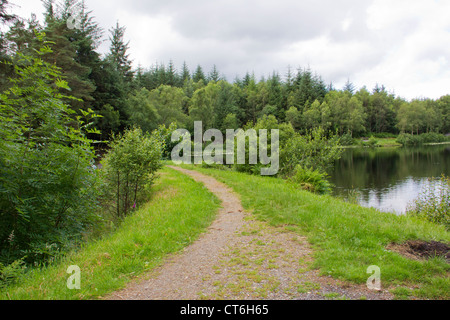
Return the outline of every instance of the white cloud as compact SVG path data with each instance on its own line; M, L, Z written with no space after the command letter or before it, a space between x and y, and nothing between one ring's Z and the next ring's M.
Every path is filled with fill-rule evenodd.
M286 0L272 1L250 0L246 1L230 0L156 1L126 0L86 0L87 5L105 31L106 41L109 34L108 30L118 22L127 27L126 39L130 41L130 53L134 63L149 67L156 62L165 63L172 59L179 68L185 60L193 70L198 63L207 71L214 64L232 81L236 75L242 76L248 71L254 71L256 76L267 75L276 69L283 76L288 65L294 67L310 67L328 82L332 82L339 88L349 79L358 87L367 86L370 90L376 83L382 84L404 97L426 96L436 98L449 93L450 27L450 0L343 0L338 2L333 0ZM43 9L39 0L20 0L21 10L16 12L27 18L31 12L42 13ZM109 44L107 40L100 48L104 53L108 48Z
M353 20L350 18L346 18L346 19L342 21L342 30L344 31L348 31L349 29L352 24Z
M449 85L450 73L449 63L450 47L446 44L450 43L450 2L438 1L406 1L402 0L396 1L376 0L368 9L367 25L380 45L384 47L385 54L382 60L378 65L374 66L366 73L361 73L356 76L366 83L382 83L394 90L399 95L409 98L414 98L420 96L425 96L436 99L442 95L450 93Z

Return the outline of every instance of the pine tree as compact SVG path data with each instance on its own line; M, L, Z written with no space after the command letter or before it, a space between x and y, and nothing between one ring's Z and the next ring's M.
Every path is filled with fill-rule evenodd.
M214 82L218 82L220 79L220 75L217 69L216 65L213 65L213 67L211 71L208 76L208 82L212 81Z
M129 54L127 54L129 47L129 42L125 43L124 37L126 29L125 27L121 27L118 21L115 27L109 30L110 32L110 38L109 38L111 42L109 58L114 62L118 70L123 77L126 83L130 83L134 75L132 69L131 62L129 59Z
M294 84L293 74L292 73L291 66L288 66L288 70L286 74L286 78L285 83L286 90L287 92L291 92L293 90Z
M177 77L176 70L174 64L172 60L170 60L169 63L166 74L166 84L170 86L176 86L178 82Z
M167 77L166 68L164 64L160 64L160 65L156 67L156 70L157 84L155 88L157 88L162 85L165 85L167 82Z
M194 73L193 78L194 82L199 82L201 79L205 84L206 82L206 78L202 68L200 65L198 65Z
M47 24L45 30L47 36L47 40L53 43L51 46L53 50L52 54L46 55L44 59L48 62L56 65L61 68L62 74L69 85L71 93L71 95L80 100L76 100L68 101L76 110L81 108L87 110L91 105L93 101L92 93L95 91L95 86L89 79L89 75L91 71L89 67L83 65L77 61L77 54L76 47L69 39L69 30L64 20L56 19L47 19Z
M283 97L281 80L279 74L275 72L273 72L272 76L268 78L267 82L268 90L268 104L275 107L277 111L276 110L276 114L277 118L281 118L284 116L285 112L285 107L283 103Z
M355 87L353 83L348 79L343 89L343 90L348 92L353 95L355 91Z
M191 78L190 72L186 62L184 62L183 65L180 77L181 77L181 80L183 83L184 84L186 80L190 80Z

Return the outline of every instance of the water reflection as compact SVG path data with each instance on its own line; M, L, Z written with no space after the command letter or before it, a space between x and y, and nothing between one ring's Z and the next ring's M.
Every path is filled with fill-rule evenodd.
M401 214L405 212L407 207L420 193L422 189L428 182L428 177L438 177L443 174L450 175L450 146L445 144L440 146L425 146L417 148L378 148L372 149L362 148L346 150L341 159L336 162L334 169L331 173L331 181L336 187L334 191L334 195L346 197L351 189L355 189L360 195L358 200L361 205L369 207L374 207L380 210Z

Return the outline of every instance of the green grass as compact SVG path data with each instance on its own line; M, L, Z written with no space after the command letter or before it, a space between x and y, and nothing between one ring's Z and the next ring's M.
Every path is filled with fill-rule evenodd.
M377 142L377 146L386 147L401 147L402 145L397 142L396 143L396 138L376 138Z
M298 189L284 180L250 175L230 171L184 166L210 175L227 184L240 194L244 207L255 214L258 218L276 226L284 225L301 235L306 235L314 250L314 262L312 267L320 270L321 274L358 283L365 283L369 276L366 272L370 265L380 266L382 286L390 289L400 300L413 297L436 299L448 299L450 290L449 265L442 259L433 259L426 261L413 261L385 249L388 243L417 239L450 242L450 234L443 227L411 217L390 214L348 203L329 196L319 196ZM150 202L130 216L112 233L99 240L88 243L84 247L46 268L31 270L21 282L0 292L0 299L52 299L59 300L82 299L96 299L122 288L130 281L161 264L167 255L180 250L197 239L215 218L220 201L201 184L176 171L166 168L154 188L154 193ZM66 283L69 276L66 271L70 265L78 265L81 270L81 290L67 290Z
M161 171L161 176L154 187L153 197L149 203L124 220L117 230L101 239L87 244L82 248L48 267L44 268L31 270L21 282L13 287L9 287L0 293L0 299L62 300L79 299L95 299L122 288L132 279L159 265L167 255L178 251L194 241L210 224L214 219L220 205L220 201L201 184L194 181L189 177L171 169L166 168ZM69 290L66 285L69 276L66 272L69 265L78 265L81 270L81 290Z
M320 196L299 190L283 180L269 177L252 176L231 171L217 170L191 166L184 166L210 175L232 187L241 196L244 208L253 211L257 217L274 225L290 225L290 229L308 237L309 242L313 245L315 261L313 267L319 269L321 274L358 283L365 283L370 275L366 273L369 266L376 265L380 267L383 288L416 288L410 291L399 289L393 292L401 292L402 297L406 291L420 298L450 298L450 265L443 259L437 258L426 261L413 261L385 249L386 245L392 242L400 243L409 240L430 240L450 242L450 233L443 227L408 216L399 216L389 213L383 213L376 210L345 202L330 196Z
M376 143L375 147L402 147L402 144L399 144L396 140L396 138L375 138L376 142ZM358 144L353 147L365 146L368 146L368 143L363 141L362 139L359 139L357 140Z

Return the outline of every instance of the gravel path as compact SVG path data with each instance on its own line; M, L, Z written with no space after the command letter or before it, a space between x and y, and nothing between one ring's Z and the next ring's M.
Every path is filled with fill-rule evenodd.
M319 276L317 271L311 269L312 251L306 239L284 227L274 227L255 219L252 214L244 211L239 198L231 189L213 178L194 171L173 167L169 167L190 176L195 180L201 182L222 201L222 206L216 219L205 233L195 242L179 253L170 256L164 264L150 273L143 279L131 283L123 290L111 294L107 299L114 300L195 300L199 299L280 300L359 299L393 299L387 291L376 292L368 290L365 285L358 286L338 281L328 277Z

